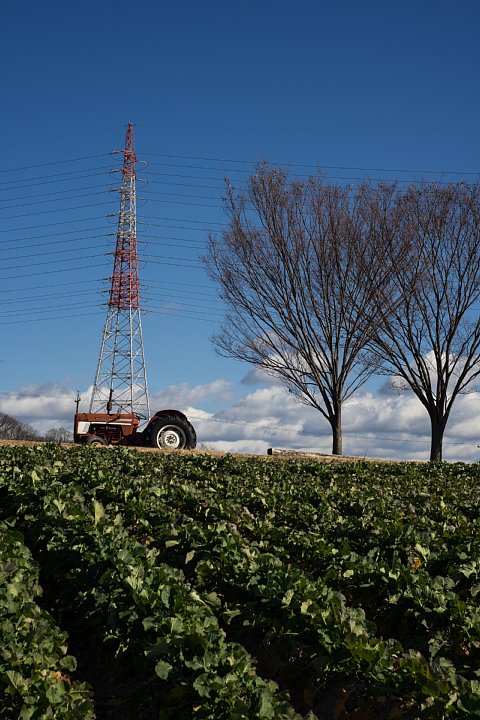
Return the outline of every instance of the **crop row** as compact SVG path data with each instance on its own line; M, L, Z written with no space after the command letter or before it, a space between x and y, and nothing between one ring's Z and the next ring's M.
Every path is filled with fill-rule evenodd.
M67 654L66 637L58 628L49 614L38 605L36 599L40 593L38 582L38 568L24 544L20 533L0 522L0 636L2 640L0 648L0 717L25 720L37 720L41 718L56 718L60 720L85 720L95 717L89 691L86 685L70 679L70 673L76 669L75 658Z
M65 598L57 595L57 609L67 614L72 602L83 623L85 631L97 629L102 640L110 646L117 658L145 671L154 670L158 682L154 685L150 682L142 703L162 705L161 717L189 717L194 712L197 718L299 718L273 682L265 682L257 675L247 652L239 644L227 642L208 599L202 599L185 580L182 572L158 561L158 551L147 548L124 530L121 514L116 511L111 515L97 500L88 502L75 484L66 484L38 468L25 477L20 470L13 476L19 494L9 494L3 506L23 515L22 523L39 555L45 574L60 574L67 580L68 592Z
M436 497L424 476L417 473L416 484L405 476L403 488L389 488L385 481L374 489L371 478L361 494L356 490L356 502L345 503L351 488L342 487L341 478L329 477L327 483L293 482L289 485L255 485L242 476L233 482L223 476L220 484L209 478L207 484L194 478L165 477L166 472L154 486L149 478L125 476L114 484L120 488L115 494L110 487L96 487L103 501L121 501L122 512L126 513L141 535L147 524L157 540L168 540L172 532L185 555L194 543L200 559L205 532L216 524L227 523L230 536L239 534L265 551L295 564L313 581L321 580L366 610L366 618L374 621L381 635L396 638L406 645L413 640L414 646L435 663L444 655L455 661L455 666L474 679L480 659L480 621L477 598L479 592L480 542L478 538L478 510L467 492L461 497L461 482L456 482L455 497ZM415 508L433 496L432 513L415 513ZM310 518L310 530L298 528L306 516ZM457 510L462 501L471 518ZM442 492L453 492L447 482ZM171 549L168 562L173 562Z
M462 706L471 710L478 707L475 676L470 682L456 673L453 664L439 654L434 663L429 663L417 652L405 652L399 642L383 640L375 634L375 625L367 622L362 608L347 607L343 594L335 591L320 579L310 581L298 567L281 560L282 546L278 542L275 554L265 551L265 543L259 544L245 541L235 525L223 523L202 525L186 516L179 517L155 507L154 501L148 500L148 517L141 511L148 493L145 488L135 504L135 516L140 523L143 541L163 547L168 554L168 561L177 565L190 564L195 570L196 578L191 580L199 590L220 595L222 602L221 613L225 619L239 621L269 642L274 639L277 653L281 650L278 640L288 640L288 662L290 671L307 678L314 687L322 686L332 674L344 673L382 684L382 693L400 694L416 700L418 704L429 701L433 715L454 699ZM410 587L412 604L419 607L423 618L429 614L422 605L423 597L419 588L431 599L432 613L458 621L461 630L472 635L471 642L476 642L480 625L478 613L473 606L465 613L465 603L449 608L447 603L456 596L449 591L448 584L437 578L432 587L418 583ZM453 612L454 607L458 609L458 619Z
M474 468L441 466L385 468L359 464L352 469L323 467L313 463L244 461L206 456L146 456L123 452L62 451L48 448L5 454L0 485L8 495L2 505L21 516L47 574L55 575L55 565L68 578L69 594L63 601L65 609L74 599L86 623L104 628L102 638L115 650L118 659L145 656L145 669L155 666L163 684L154 691L178 718L194 709L197 717L290 717L293 712L275 686L258 678L243 647L225 640L222 626L230 639L240 640L259 659L260 669L294 692L296 709L322 708L321 694L331 689L335 678L348 678L372 704L385 695L396 702L394 713L414 712L434 718L471 716L480 712L479 658L480 618L475 604L479 588L479 509ZM208 617L208 631L221 640L206 639L216 661L233 648L248 662L243 683L253 704L233 707L222 696L226 676L223 669L213 676L184 653L192 641L187 619L197 615L197 608ZM171 624L172 606L163 606L167 586L188 610L180 626ZM150 586L151 592L143 605L139 600Z

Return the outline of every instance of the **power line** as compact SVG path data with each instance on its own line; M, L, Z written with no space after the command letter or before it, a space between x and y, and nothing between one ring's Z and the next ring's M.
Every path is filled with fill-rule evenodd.
M183 307L178 309L172 308L159 307L154 305L145 307L144 310L149 313L166 315L174 317L186 317L196 320L209 320L213 322L218 322L217 316L221 316L221 313L209 312L205 312L201 310L197 310L198 305L190 305L183 302ZM12 316L18 317L24 315L28 315L28 317L41 315L48 311L57 310L68 310L68 311L86 308L98 307L97 303L66 304L52 304L41 307L34 310L27 308L0 312L0 320ZM185 315L185 311L191 315ZM32 317L32 320L39 319Z
M69 163L71 162L75 162L109 156L109 153L103 153L99 154L75 158L53 161L45 163L19 167L0 170L0 173L14 172L23 170L56 165Z
M196 308L200 306L197 304L193 305L183 302L179 302L183 307L178 307L178 312L182 312L186 311L195 315L199 315L208 317L212 319L219 317L223 317L223 313L212 310L208 312L201 310L196 310ZM166 309L168 312L172 312L177 311L177 308L172 308L170 307L166 308L163 306L160 307L155 305L147 305L145 309L156 310L162 310Z
M382 172L417 173L441 175L447 174L454 175L480 175L479 171L437 170L415 169L402 169L374 167L345 166L333 165L326 165L322 163L311 164L288 162L274 162L267 161L267 165L286 167L303 167L309 169L315 169L322 168L340 170L349 170L364 172ZM197 156L179 155L152 153L142 153L148 157L163 157L169 159L196 160L201 161L254 165L255 167L262 164L262 162L251 160ZM157 164L163 165L162 162Z
M184 244L188 242L187 239L180 244L177 242L164 242L152 241L148 239L144 241L136 241L139 243L144 242L148 246L153 245L157 247L173 247L179 249L191 249L197 251L201 249L200 242L202 241L196 241L197 245ZM207 247L205 243L202 244L205 249ZM140 256L139 259L142 260L144 256ZM159 257L158 255L153 257Z
M428 185L433 181L414 178L402 179L400 178L390 179L382 177L374 177L367 175L361 177L355 176L333 175L325 173L321 175L327 180L333 180L347 182L386 182L407 184ZM189 179L198 179L216 181L225 181L225 177L212 176L208 177L181 174L148 172L147 175L153 175L161 177L168 176ZM216 168L218 171L229 173L228 180L232 182L234 186L247 184L249 178L232 178L230 173L247 173L247 170L240 170L224 168ZM289 177L302 180L308 179L309 175L305 173L296 173L290 172ZM435 184L440 185L450 185L451 181L434 180ZM178 165L179 168L186 167L186 168L195 166L188 166ZM201 169L209 170L209 168L198 166ZM317 170L323 170L320 166Z
M161 203L165 203L179 205L186 205L192 207L198 207L213 208L221 210L223 209L223 205L216 205L205 203L188 202L182 201L178 201L167 199L169 200L164 200L152 198L148 198L149 202Z
M5 278L0 278L3 281L42 275L55 274L61 272L72 272L70 271L78 272L79 270L94 269L98 269L98 264L94 264L96 265L78 266L58 269L46 271L30 272L26 274L22 274L4 277ZM89 258L92 256L88 256Z
M152 223L147 220L145 225L148 227L163 228L167 228L177 230L187 230L191 232L197 232L204 229L200 228L191 227L180 225L160 224ZM214 224L207 221L194 221L186 220L186 222L199 222L204 225L209 224ZM221 226L228 227L228 224L224 223L214 223ZM182 220L178 219L179 223Z
M188 312L198 313L212 318L217 317L224 317L224 313L215 309L210 305L204 305L196 301L195 304L190 304L194 301L190 298L187 298L192 301L188 304L184 299L176 297L172 297L167 300L180 306L178 309L182 313L186 308ZM148 309L163 309L163 307L159 307L156 305L151 304L144 306ZM144 298L147 302L151 302L151 298L148 297ZM196 310L196 308L204 308L204 310ZM169 308L169 310L176 310L177 308Z
M142 237L147 239L137 239L138 244L142 243L148 246L152 245L166 247L173 247L197 250L202 247L205 248L206 244L204 241L193 239L163 236L148 235ZM54 245L63 245L71 243L78 243L90 239L103 238L107 238L109 243L109 247L114 244L111 241L112 237L104 233L96 235L84 236L80 238L73 238L61 239L38 243L31 243L27 245L17 245L13 248L0 248L0 253L5 252L12 252L13 250L28 249L32 250L39 247ZM170 240L178 242L157 242L151 238L161 240ZM80 245L80 249L87 249L87 246ZM88 246L89 247L99 247L98 246ZM16 241L7 241L11 243ZM193 245L185 243L194 243ZM13 258L4 258L8 260Z
M0 325L10 325L20 323L26 323L64 319L84 317L95 315L103 315L103 311L84 313L70 313L66 315L61 315L31 318L19 319L8 321L2 321L0 318ZM150 314L155 314L182 319L186 319L204 322L208 322L217 324L217 322L208 318L191 316L177 313L173 313L169 311L145 310L145 313Z
M224 167L216 167L200 165L191 165L175 163L161 162L152 162L151 164L163 167L174 168L183 168L189 170L202 170L220 172L252 173L250 169L239 169Z
M148 176L152 175L156 177L172 177L184 179L204 180L217 181L224 181L225 177L210 177L206 176L190 175L175 173L162 173L149 171L145 171L144 174ZM237 181L245 183L246 182L245 178Z
M183 290L181 295L170 295L167 291L160 293L155 293L147 292L147 294L143 296L147 302L151 300L162 300L166 298L172 302L177 302L185 304L185 295L187 300L195 301L195 307L214 308L218 306L224 307L221 300L210 300L208 295L204 295L200 293L196 293L188 290ZM199 299L202 302L198 302ZM203 304L205 302L208 304Z
M437 175L478 175L478 172L438 170L386 168L368 167L297 163L287 162L269 162L268 165L283 167L301 167L318 170L335 170L364 172L419 173ZM34 181L34 185L42 184L40 180L51 178L68 178L68 176L77 176L68 179L77 179L79 174L97 170L111 170L111 165L53 174L24 179L12 180L0 184L1 185L9 185L13 182L19 187L18 183L24 183L21 187L25 187L26 180ZM256 167L258 163L250 160L211 158L195 156L169 155L146 153L147 156L153 156L215 162L223 162L248 165ZM216 172L252 173L252 169L247 169L227 167L218 167L165 163L157 163L162 166L167 167L210 170ZM168 173L157 173L150 171L145 171L146 175L178 177L185 179L198 179L211 181L217 178ZM365 178L336 176L331 179L359 181L365 180ZM43 167L49 163L45 164L26 167ZM89 157L105 157L105 154ZM81 177L90 178L91 174L85 175ZM376 180L384 180L384 178L370 178ZM71 162L67 160L57 162Z
M152 258L161 260L163 258L175 260L186 260L190 262L194 262L194 259L190 260L190 258L181 257L177 256L159 255L155 255L147 254L149 255L144 255L142 256L142 260L148 261ZM177 246L178 249L182 249L180 248ZM198 255L197 258L198 260Z
M75 249L70 248L63 250L54 250L43 252L36 252L34 256L39 257L49 255L56 255L66 253L79 252L91 249L98 249L98 244L86 246L82 245ZM21 267L36 266L40 264L48 264L52 262L65 262L69 258L62 258L64 259L46 261L45 263L35 261L24 266L14 266L17 267ZM24 259L28 258L28 255L19 255L3 258L3 261L7 261L19 259ZM99 255L84 256L87 257L99 257ZM104 254L108 254L108 250L107 248ZM12 269L10 268L0 268L3 269ZM79 258L71 258L74 259L81 259Z
M16 205L12 207L24 206L36 204L42 204L46 202L60 202L78 197L77 193L83 193L82 197L99 194L102 193L84 193L85 190L91 190L100 189L109 193L110 189L108 185L104 184L77 188L71 188L64 190L60 190L44 193L8 198L0 199L0 203L5 203L5 202L37 198L45 198L53 195L54 196L63 195L66 193L76 193L71 197L55 197L48 200L42 200L30 203L22 203L22 205ZM115 189L115 186L111 185L111 190ZM8 206L1 209L9 209Z
M81 313L70 313L66 315L49 316L45 317L40 317L28 319L22 319L7 321L6 322L0 321L0 325L9 325L21 323L28 323L35 322L48 321L62 319L67 319L97 315L103 314L103 312L99 312Z
M218 324L218 321L209 318L201 317L196 317L177 313L173 313L169 311L164 311L144 309L145 314L155 314L168 316L177 318L186 319L211 323Z
M212 287L211 285L187 283L182 282L178 282L154 280L148 280L146 284L147 289L151 284L156 285L169 285L178 286L185 287L183 286L194 287L198 287L206 289L211 289Z
M155 185L162 185L175 186L204 189L213 190L220 190L225 191L225 185L220 186L203 185L188 183L179 183L170 181L148 180L148 185L152 184Z
M65 224L69 224L79 222L87 222L93 220L104 220L106 216L94 216L96 217L84 218L79 218L67 220L63 220L51 223L29 226L23 226L18 228L0 229L0 232L11 232L9 233L26 230L45 228Z
M150 244L150 239L170 240L175 241L193 243L203 246L206 244L204 240L198 240L194 238L184 238L176 236L166 236L152 235L140 234L142 235L138 238L138 242L145 242L146 244ZM151 244L156 244L155 242Z
M92 168L81 168L83 169L62 173L57 173L29 178L20 178L17 180L11 180L0 182L0 186L4 185L8 185L12 183L27 183L31 182L33 187L40 184L50 184L48 183L37 182L40 180L45 180L53 178L57 178L59 179L50 182L67 182L67 181L92 177L92 174L97 170L111 170L110 164L105 166L99 166ZM71 177L69 180L68 176L78 176L79 173L89 173L78 177ZM3 190L7 190L10 188L3 188ZM11 189L19 188L17 186ZM97 173L104 175L103 171L102 173Z
M105 233L100 235L84 236L81 238L69 238L67 239L55 240L34 244L15 246L15 248L0 248L0 252L11 252L12 250L27 249L34 249L38 247L41 247L53 245L63 245L69 243L77 243L89 239L102 238L106 237ZM81 249L86 249L86 246L80 245ZM7 241L10 242L16 242L14 241Z
M95 203L65 208L60 208L52 209L30 213L14 215L1 218L3 220L8 220L20 218L25 217L30 217L43 214L49 214L59 212L75 211L77 210L90 208L102 206L111 204L111 200L98 203Z
M148 257L149 258L143 258L143 261L147 262L147 264L162 265L162 264L180 267L187 269L203 269L203 265L198 263L194 263L194 261L189 262L189 264L181 264L169 262L172 258L174 260L185 261L186 258L165 256L166 259L167 257L169 261L163 262L160 260L152 260ZM161 256L151 256L154 257L163 257Z
M21 310L2 312L0 313L0 317L7 317L12 315L19 316L17 315L27 314L34 315L43 313L48 310L60 310L64 309L66 310L82 308L88 307L89 308L98 307L98 303L83 303L81 304L63 304L59 305L57 304L45 306L41 308L34 310L30 308L25 309Z
M198 220L194 220L183 218L160 217L154 216L147 216L146 218L147 222L149 219L160 220L174 221L185 222L194 224L207 225L216 225L228 227L229 226L227 223L223 223L214 221Z
M4 248L0 247L0 252L11 252L12 250L29 249L51 245L63 245L67 243L78 243L88 239L107 238L109 243L116 237L116 233L103 233L95 235L85 235L80 238L65 238L64 235L71 232L83 232L84 230L72 230L45 236L33 236L25 238L12 239L3 241L2 245L8 243L16 243L28 239L35 240L53 236L60 236L61 239L44 241L37 243L30 243L27 245L17 245L13 248ZM189 246L193 249L198 249L198 247L206 247L205 241L193 238L187 238L175 236L143 235L137 239L138 244L181 247L187 247L186 243L194 243ZM167 240L176 241L176 243L152 242L152 240ZM103 228L92 228L92 230L99 229L110 229L111 225ZM179 246L178 243L184 243Z
M151 260L153 261L148 261L147 264L163 265L161 264L163 264L167 266L179 267L185 269L202 269L203 267L202 265L198 264L192 264L186 265L183 263L178 263L166 261L162 263L161 261L155 261Z
M61 183L65 183L69 182L73 180L88 179L90 180L93 177L105 177L105 172L91 172L88 174L70 178L62 178L55 180L47 180L43 182L36 182L28 183L23 185L19 185L11 187L0 187L0 192L0 193L14 191L21 189L40 186L49 184L48 185L61 182ZM0 182L0 186L3 184Z
M23 265L17 265L5 267L0 268L2 271L6 270L26 268L29 267L35 267L39 265L49 265L53 263L64 263L66 259L62 258L63 259L45 261L30 263ZM105 257L105 253L98 254L91 254L86 256L82 256L74 259L76 260L91 259L97 257ZM82 251L85 248L81 248Z
M431 441L428 439L423 440L410 438L393 438L381 436L362 435L354 434L344 431L344 436L347 440L351 438L358 439L365 439L379 441L407 443L416 443L429 445ZM248 426L250 427L255 423L255 419L248 421L239 421L227 420L211 417L195 416L189 412L189 418L198 421L213 422L244 427ZM309 436L317 437L316 433L306 432L297 426L290 426L282 425L282 428L269 428L268 433L276 435L285 431L293 431L298 433L301 429L303 434ZM462 446L469 443L468 441L462 442L444 441L444 445ZM266 422L267 419L260 418ZM268 421L271 422L271 418L268 418Z
M53 285L41 285L33 286L29 285L28 287L24 287L8 289L0 289L0 293L9 293L22 292L32 290L51 289ZM92 283L98 283L103 282L106 278L99 278L95 279L87 280L71 281L63 283L55 283L54 287L58 287L76 285L84 285Z
M46 228L58 225L66 224L70 224L78 222L87 222L95 220L105 220L105 216L94 216L94 217L70 219L44 224L29 226L24 226L16 228L0 229L0 232L17 232L27 230ZM146 224L150 226L149 219L160 220L165 220L171 222L183 222L206 226L213 225L228 227L228 224L214 221L202 220L194 220L183 218L178 218L150 216L145 218L146 222L140 221L136 225ZM174 225L156 225L152 224L153 227L168 227L174 229L179 229L196 230L199 229L186 226ZM114 213L106 216L115 218L118 216Z
M44 205L47 203L59 203L64 201L80 199L87 197L102 195L106 195L104 191L92 192L81 194L76 194L71 197L59 198L55 198L48 200L35 201L30 203L21 203L0 208L2 211L22 207L26 207L34 205ZM104 201L103 203L99 203L68 208L64 208L60 207L56 208L52 208L39 212L30 212L26 214L29 217L40 214L48 214L54 212L72 210L88 207L93 207L97 205L108 204ZM21 215L19 216L9 216L0 219L7 220L16 217L24 217L25 215Z
M18 298L6 300L0 300L0 308L6 305L30 303L33 301L38 301L49 300L55 298L81 296L97 296L103 291L95 290L91 290L87 291L83 290L78 290L66 292L45 294Z
M160 192L152 191L147 188L144 192L147 197L152 194L159 195L165 195L175 197L181 197L199 199L210 199L219 200L219 195L211 196L201 195L197 194L193 194L165 192Z
M19 218L33 217L38 215L80 210L109 205L112 201L109 199L98 203L92 203L76 206L51 208L46 210L18 214L1 218L6 221ZM145 198L140 197L137 199L157 203L165 203L171 205L184 205L192 207L198 207L211 208L223 210L224 206L220 204L216 205L209 203L200 203L188 201L181 201L169 199L159 199L146 196ZM49 201L38 201L31 203L22 203L1 208L4 210L20 207L25 207L37 204L43 204L46 202L59 202L59 200L51 200ZM94 192L63 199L73 199L93 196L104 195L104 192ZM196 197L202 199L206 196L197 195L199 196L169 193L170 195L180 197ZM225 225L224 224L213 221L205 221L209 224ZM196 221L181 219L185 222L206 222L204 221Z
M79 271L93 268L98 269L98 264L94 265L78 266L46 271L32 272L26 274L12 275L0 278L1 281L13 280L26 277L51 274L62 272ZM204 268L199 264L188 264L168 261L167 259L162 262L160 261L148 261L148 264L156 264L175 267L179 267L185 270L195 270ZM31 264L29 265L19 266L24 268L29 267L33 267L37 264ZM106 253L105 255L100 255L97 257L106 257ZM89 254L88 259L95 256Z
M420 168L401 168L341 165L329 165L322 163L305 163L286 161L281 162L275 161L266 161L267 165L278 167L298 167L316 170L321 169L362 172L380 172L413 174L418 173L422 174L439 175L478 176L480 171L464 171L443 169L439 170ZM263 161L234 158L228 158L159 153L150 153L144 152L142 156L164 158L168 160L189 160L199 162L230 163L236 165L244 165L256 167ZM101 153L99 154L17 167L0 170L1 174L58 165L105 157L109 157L111 153ZM151 163L167 167L184 167L190 169L205 169L217 171L228 171L235 168L224 168L194 165L188 165L177 163L158 162L150 161ZM83 172L87 172L87 168L67 173L57 173L56 176ZM241 169L236 168L237 172L251 172L251 168ZM31 180L55 176L39 176ZM111 166L101 166L110 169ZM20 178L19 182L24 181Z
M142 285L142 289L147 295L158 288L160 292L164 291L170 295L173 292L177 292L181 293L181 297L186 294L190 294L214 301L223 302L216 292L205 293L198 290L196 288L212 290L212 286L184 281L180 282L176 282L153 279L146 279Z
M207 301L209 305L198 305L207 308L217 305L223 306L222 301L217 299L213 295L196 291L188 290L184 284L176 283L182 287L181 291L182 295L172 295L171 291L167 288L162 292L157 293L147 289L142 295L147 302L152 299L161 299L166 298L173 302L180 302L185 304L185 297L189 300L197 302L199 298L202 302ZM49 300L55 298L81 296L96 296L109 294L109 289L100 290L100 288L89 290L69 290L68 292L52 293L44 293L40 295L29 295L6 300L0 300L0 309L7 305L31 303L33 301L38 301ZM62 283L57 286L62 286L77 284L87 285L93 283L98 284L102 280L96 280L74 283ZM43 289L49 290L56 286L39 286ZM16 291L25 290L29 290L30 288L16 289Z
M86 231L101 230L108 229L109 231L112 227L110 223L109 225L93 227L94 228L85 228L73 229L73 228L56 233L50 233L47 235L41 235L29 236L25 237L2 240L2 245L9 243L14 243L21 242L27 240L34 240L43 238L50 237L62 236L74 233L81 233ZM96 237L102 237L106 235L103 234ZM74 238L74 242L80 240ZM53 242L63 242L59 240Z

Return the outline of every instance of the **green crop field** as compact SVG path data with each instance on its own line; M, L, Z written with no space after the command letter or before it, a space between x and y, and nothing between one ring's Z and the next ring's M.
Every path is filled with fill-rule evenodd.
M0 447L0 718L79 720L85 718L124 720L297 718L343 720L480 717L480 468L475 465L386 465L362 463L323 465L313 461L244 458L191 454L138 453L122 449L45 446Z

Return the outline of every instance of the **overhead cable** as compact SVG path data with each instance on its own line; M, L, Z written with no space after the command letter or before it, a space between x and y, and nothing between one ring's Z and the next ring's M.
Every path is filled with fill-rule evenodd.
M383 172L417 173L443 175L441 174L464 175L480 175L479 171L438 170L385 168L379 167L346 166L336 165L326 165L322 163L311 164L288 162L274 162L266 161L268 165L292 167L302 167L311 169L322 168L340 170L345 170ZM229 163L255 165L253 166L261 165L262 161L238 159L196 156L150 153L141 153L147 157L164 157L168 159L197 160L200 161Z
M78 176L79 173L88 173L81 177L92 177L92 173L97 170L104 170L109 171L111 168L110 164L105 166L99 166L92 168L81 168L83 169L62 173L57 173L29 178L20 178L17 180L0 181L0 186L7 185L12 183L25 183L30 181L36 185L39 184L47 184L38 182L40 180L44 180L52 178L60 178L55 182L62 182L69 181L68 176ZM69 179L80 179L77 177L72 177ZM104 172L99 174L105 174Z
M94 159L102 157L108 157L111 153L102 153L100 154L60 160L56 161L52 161L44 163L31 165L12 168L5 169L0 171L0 173L5 173L9 172L22 171L27 169L31 169L62 164L66 164L72 162L76 162L85 160L90 159Z

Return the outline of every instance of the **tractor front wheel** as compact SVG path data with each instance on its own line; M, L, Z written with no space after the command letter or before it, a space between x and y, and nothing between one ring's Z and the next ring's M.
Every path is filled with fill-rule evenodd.
M107 445L107 441L102 437L98 436L88 436L86 440L86 444L93 446L103 446Z
M162 449L170 449L174 450L181 449L193 449L196 445L196 434L192 425L181 417L168 415L159 417L148 429L148 439L147 444L151 447Z

